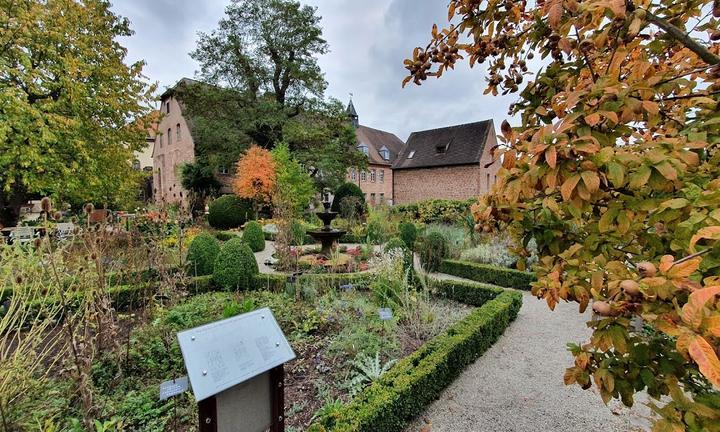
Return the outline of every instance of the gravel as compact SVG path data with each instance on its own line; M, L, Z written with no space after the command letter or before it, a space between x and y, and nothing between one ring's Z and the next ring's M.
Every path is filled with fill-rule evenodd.
M521 431L644 431L650 428L650 409L641 402L648 399L641 394L631 410L614 400L606 407L595 389L583 390L576 385L565 386L563 382L564 369L573 363L572 356L565 347L568 342L586 342L591 334L585 324L590 318L590 314L579 315L576 304L561 303L551 312L545 302L538 300L528 293L523 293L523 305L516 320L487 352L461 374L426 411L406 428L406 432ZM438 277L449 277L445 275L434 275Z

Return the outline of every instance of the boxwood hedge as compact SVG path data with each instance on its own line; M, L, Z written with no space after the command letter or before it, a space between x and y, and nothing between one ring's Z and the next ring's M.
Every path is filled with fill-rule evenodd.
M389 371L337 411L310 427L309 431L318 432L394 432L402 430L406 422L420 413L430 403L439 397L440 393L459 375L466 366L475 360L493 344L516 317L522 303L521 293L500 290L488 286L441 281L437 283L444 295L458 300L467 299L480 304L485 298L484 304L442 334L433 338L412 354L401 360ZM471 295L472 290L478 291Z
M532 273L498 267L485 264L480 264L455 260L444 260L440 267L440 272L464 278L483 283L493 284L498 286L523 290L530 290L532 282L537 281L536 276Z

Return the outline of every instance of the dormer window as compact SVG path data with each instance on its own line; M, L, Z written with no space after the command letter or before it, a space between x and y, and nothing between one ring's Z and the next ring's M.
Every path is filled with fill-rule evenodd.
M412 159L414 157L415 153L414 149L412 152L411 150L407 157L407 159Z
M367 145L361 144L358 148L360 151L366 155L370 154L369 153L369 149Z
M390 156L390 153L388 149L384 146L380 149L380 154L384 161L385 160L389 160Z
M447 148L447 146L443 145L441 146L436 146L436 154L442 154L446 152Z

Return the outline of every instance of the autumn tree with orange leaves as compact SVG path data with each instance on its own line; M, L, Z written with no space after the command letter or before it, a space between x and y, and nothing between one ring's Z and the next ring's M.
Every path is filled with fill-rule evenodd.
M236 173L233 183L233 191L240 197L252 200L255 207L256 213L262 205L270 203L275 189L276 181L276 167L271 152L256 145L252 145L238 161L236 165Z
M410 74L403 82L420 84L430 76L440 76L461 60L484 65L488 86L485 94L519 94L508 114L521 117L521 127L502 124L502 146L495 151L503 166L495 189L472 208L479 228L510 229L526 244L534 238L541 256L532 293L546 300L551 310L560 301L578 302L581 312L591 305L597 318L587 324L594 330L588 343L570 346L576 362L565 372L565 382L588 388L594 383L606 403L614 397L631 406L636 392L644 390L656 401L650 405L658 415L653 431L720 431L720 302L720 71L720 0L683 1L661 0L539 0L535 3L507 0L451 0L446 29L433 28L430 43L404 62Z

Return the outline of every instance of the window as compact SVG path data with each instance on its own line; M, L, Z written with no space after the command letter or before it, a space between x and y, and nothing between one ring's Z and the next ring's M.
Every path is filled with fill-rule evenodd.
M490 189L490 175L488 172L486 175L486 185L488 192Z
M354 169L352 169L351 172L351 178L354 182L356 180L357 176L357 171Z
M447 146L445 145L440 145L436 146L436 154L442 154L446 152L447 148Z
M371 177L371 182L376 182L376 170L374 169L372 169L370 179Z
M384 146L380 149L380 152L379 152L381 156L384 160L389 160L390 156L390 153L388 149Z
M376 194L375 193L371 193L370 196L370 200L371 204L374 204L375 202L375 198Z
M380 183L384 183L384 173L385 175L384 169L381 169L379 172L379 179Z
M180 141L181 137L181 128L179 122L176 126L176 141Z
M367 182L367 175L366 171L362 170L360 175L361 181L365 182L366 180Z
M407 157L407 159L412 159L414 157L415 153L414 149L412 152L411 150Z
M164 135L160 134L158 136L159 143L159 147L162 147L163 145L163 136Z
M166 108L166 113L170 114L170 99L169 99L165 102Z
M168 128L167 134L168 140L167 142L169 146L172 142L171 137L172 137L171 132L172 132L171 128Z
M219 173L222 175L228 175L229 173L228 167L224 165L221 165L219 168Z
M381 204L385 202L385 195L384 193L380 193L380 202Z
M366 155L368 155L369 151L368 146L363 144L361 144L358 148L360 151Z

